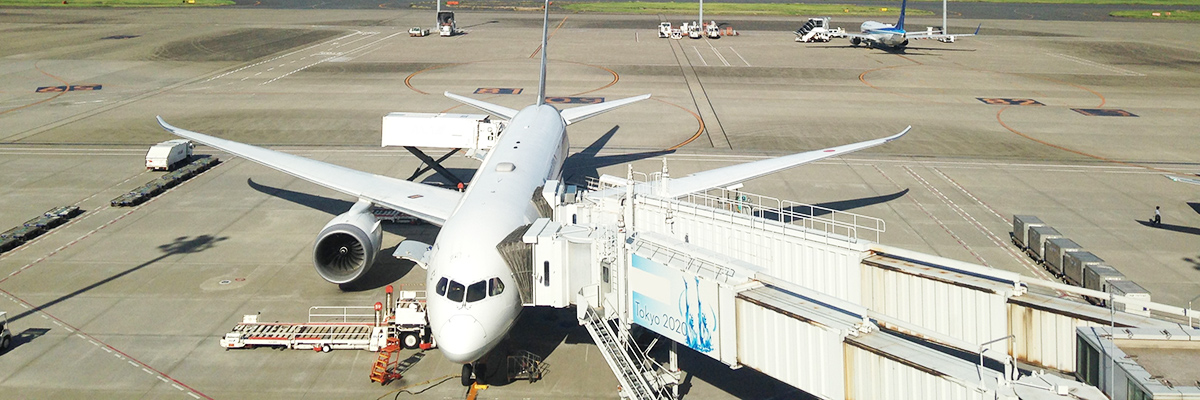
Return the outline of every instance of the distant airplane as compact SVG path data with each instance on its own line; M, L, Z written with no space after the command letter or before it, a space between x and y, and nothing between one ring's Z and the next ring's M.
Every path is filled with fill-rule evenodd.
M866 21L861 26L861 33L848 33L844 35L850 39L852 45L857 46L864 43L868 45L879 44L890 48L901 49L908 45L910 40L927 39L947 39L951 41L956 37L977 36L981 24L973 34L961 34L951 35L945 33L945 25L939 30L928 29L922 32L906 32L904 26L907 0L903 0L899 18L895 25L872 21Z
M364 276L382 247L380 224L370 210L372 204L392 208L441 226L433 246L409 241L400 244L399 249L419 249L411 259L427 269L428 317L434 338L446 359L462 365L462 385L483 381L487 369L481 360L509 333L523 307L514 271L496 248L507 237L542 217L534 200L549 180L560 180L569 148L566 126L630 103L650 98L648 94L597 104L559 110L545 102L548 32L548 9L544 15L541 68L536 103L520 111L445 92L450 98L511 121L463 192L359 171L331 164L176 128L158 117L159 124L170 133L199 142L359 199L346 213L336 216L319 233L312 253L318 274L332 283L350 283ZM672 180L669 195L677 196L750 179L814 161L879 145L898 138L911 130L910 126L896 135L864 142L719 168Z
M1163 175L1174 181L1193 184L1200 185L1200 179L1180 177L1169 175Z

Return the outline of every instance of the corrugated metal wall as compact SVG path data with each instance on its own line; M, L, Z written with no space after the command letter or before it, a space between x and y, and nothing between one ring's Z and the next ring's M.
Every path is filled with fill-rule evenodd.
M918 327L972 345L964 350L978 351L978 345L1008 335L1008 317L1006 305L1007 296L904 273L863 264L863 305L874 312L882 314L913 327ZM995 354L1007 353L1007 343L1000 342L990 345ZM918 335L922 332L908 332Z
M868 400L994 400L994 394L965 386L959 382L918 369L847 342L844 346L847 382L847 399Z
M845 389L842 347L842 334L837 330L813 324L772 311L743 299L737 299L738 358L740 363L762 372L813 395L826 399L845 399Z
M767 269L770 275L857 304L861 302L861 276L858 264L866 254L864 245L834 240L828 243L801 238L798 227L764 226L761 219L756 222L751 221L752 217L721 210L709 210L701 215L696 215L696 209L685 207L668 210L660 206L671 206L673 203L638 203L635 212L635 225L639 231L650 231L670 235L677 238Z
M1095 326L1096 324L1069 316L1027 307L1019 304L1008 304L1010 331L1015 337L1011 345L1013 357L1023 362L1067 372L1074 372L1076 368L1076 327Z

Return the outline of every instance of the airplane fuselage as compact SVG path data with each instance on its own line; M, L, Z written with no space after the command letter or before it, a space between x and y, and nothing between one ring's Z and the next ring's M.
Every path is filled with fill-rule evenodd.
M454 213L443 226L432 249L427 273L428 315L434 337L446 358L455 363L471 363L484 357L511 329L522 307L517 285L509 268L495 247L512 231L539 218L538 210L532 201L535 191L549 180L561 176L563 163L567 156L568 144L564 121L558 110L548 105L533 105L523 109L515 115L476 173Z
M902 47L907 45L908 40L906 31L891 24L887 24L875 21L866 21L861 26L861 33L869 36L876 42L891 47Z

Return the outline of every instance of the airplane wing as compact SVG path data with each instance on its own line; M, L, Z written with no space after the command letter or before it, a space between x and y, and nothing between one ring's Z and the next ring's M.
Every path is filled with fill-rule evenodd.
M1173 181L1193 184L1200 185L1200 179L1180 177L1173 176L1169 175L1164 175Z
M340 192L406 213L436 225L441 226L452 214L462 197L462 193L419 183L373 174L319 161L211 136L175 127L165 122L161 117L157 117L161 126L171 133L233 154L294 176Z
M883 138L818 150L724 167L697 173L681 178L671 178L668 185L666 197L675 197L716 187L726 186L829 157L837 156L856 151L880 145L899 138L909 132L911 125L898 134Z
M982 24L980 24L974 33L968 34L947 34L940 30L934 31L929 31L907 32L906 37L907 38L912 40L927 39L956 38L962 37L977 36Z
M855 33L845 33L838 36L843 38L852 39L857 38L861 40L869 42L873 42L877 40L877 38L871 34Z

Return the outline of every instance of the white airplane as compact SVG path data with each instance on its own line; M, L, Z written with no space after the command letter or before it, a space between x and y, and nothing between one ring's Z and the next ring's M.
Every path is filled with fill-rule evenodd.
M1178 177L1170 175L1163 175L1174 181L1193 184L1200 185L1200 179L1191 178L1183 177Z
M523 308L513 271L495 248L508 235L541 217L531 199L548 181L560 178L568 150L567 126L624 105L649 98L648 94L603 103L559 110L545 102L548 29L548 10L544 18L540 80L536 103L519 111L445 92L445 96L511 121L488 153L464 193L360 171L177 128L158 117L159 124L169 132L233 154L359 199L347 212L333 218L320 232L314 246L313 258L318 274L328 281L341 284L357 280L367 272L381 248L381 229L369 206L378 205L402 211L442 227L433 245L422 247L426 254L410 258L427 268L428 317L432 333L445 358L462 365L462 383L482 382L487 372L482 360L507 335ZM672 196L738 182L809 162L883 144L906 134L911 127L895 135L880 139L720 168L672 180Z
M904 26L907 0L903 0L899 18L895 25L872 21L865 21L861 26L861 33L856 34L852 33L845 34L850 40L853 47L865 43L869 45L878 44L897 49L902 49L908 45L910 40L929 39L947 39L952 42L955 37L975 36L979 33L979 26L974 34L959 34L951 35L944 32L945 26L940 30L929 29L922 32L906 32Z

